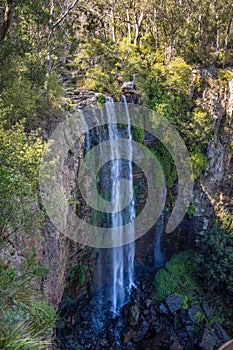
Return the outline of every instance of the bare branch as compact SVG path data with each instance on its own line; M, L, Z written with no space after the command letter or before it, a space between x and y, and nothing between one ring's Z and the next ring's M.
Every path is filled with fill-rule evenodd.
M61 16L53 25L52 30L54 30L65 18L69 13L75 6L79 0L74 0L73 2Z

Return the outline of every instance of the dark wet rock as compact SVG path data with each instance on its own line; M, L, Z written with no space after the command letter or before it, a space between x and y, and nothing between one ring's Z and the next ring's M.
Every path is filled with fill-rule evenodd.
M183 298L182 299L179 295L175 294L173 294L169 295L166 299L166 303L171 313L175 313L176 311L180 310L182 306Z
M140 312L139 307L137 305L133 305L130 309L130 317L129 322L131 326L134 326L138 324Z
M138 329L134 330L132 333L132 339L134 343L138 343L139 342L143 339L144 339L146 335L150 328L149 323L145 321L143 321Z
M176 342L175 342L170 346L170 350L183 350L184 348L180 343Z
M195 322L199 320L200 317L201 319L204 315L200 305L198 304L194 305L192 305L188 310L188 314L191 321Z
M163 330L155 336L147 340L143 340L141 349L148 350L160 350L168 348L166 346L168 340L168 343L170 339L170 335L165 332L167 331Z
M177 330L176 331L176 335L177 335L179 339L181 339L183 343L187 344L191 341L190 340L187 330L186 332L186 329L179 329Z
M124 344L129 343L127 342L131 341L132 337L132 330L130 329L124 332L123 333L123 340Z
M149 298L145 300L145 304L148 309L153 303L153 299L149 299Z
M202 303L202 309L203 309L205 314L207 318L211 317L212 313L212 312L207 302L204 300Z
M191 322L191 320L189 316L188 310L181 310L180 314L180 318L183 325L185 325L185 326L190 324Z
M216 335L211 331L207 329L205 329L203 333L203 335L200 343L199 344L202 350L213 350L217 347L221 345L221 343Z
M221 343L224 343L231 339L230 338L229 336L220 324L221 323L215 323L213 326L213 330L214 328L215 333L218 337L220 339Z
M168 315L169 313L168 307L164 304L162 302L159 306L158 311L162 313L163 314L164 314Z
M186 329L188 335L191 340L194 340L196 335L195 326L187 326Z

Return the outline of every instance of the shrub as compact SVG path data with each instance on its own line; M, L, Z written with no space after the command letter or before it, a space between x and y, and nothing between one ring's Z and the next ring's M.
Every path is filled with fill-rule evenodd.
M233 296L233 238L226 234L224 230L219 227L216 223L210 230L208 230L203 239L201 248L195 259L195 267L196 271L204 286L210 290L215 291L218 293L228 294Z
M187 251L181 252L172 256L172 258L166 263L164 268L160 269L155 275L154 284L156 289L156 293L155 300L160 301L164 300L168 295L175 292L182 296L188 296L188 299L192 299L194 296L194 292L197 288L194 272L193 264L190 258L194 255L192 250Z
M26 262L17 267L17 270L10 265L6 266L0 261L0 303L1 307L0 322L1 335L0 338L0 349L5 350L5 349L16 350L16 349L29 350L44 349L49 342L42 340L49 335L52 328L54 328L57 318L53 305L51 305L45 300L39 298L36 291L33 286L36 278L48 272L48 268L35 262L35 255L27 258Z

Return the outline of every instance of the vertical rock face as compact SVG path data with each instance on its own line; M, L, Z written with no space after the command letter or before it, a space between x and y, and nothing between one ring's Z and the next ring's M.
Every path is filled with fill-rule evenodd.
M72 241L66 237L50 222L49 218L45 218L44 224L42 229L31 233L30 235L23 232L12 237L12 241L15 248L15 255L11 256L6 250L5 254L13 264L17 266L25 260L25 254L36 252L38 262L45 264L49 267L49 273L38 280L35 286L36 290L44 295L57 307L61 300L65 287L68 275L74 266L88 262L90 266L93 253L92 249L85 249L77 243ZM67 198L75 199L76 189L76 181L78 169L83 157L84 141L84 136L76 141L64 160L63 173L63 184ZM45 130L43 137L48 138L59 122L46 121L43 126ZM72 205L72 210L76 213L76 205Z
M202 181L202 189L207 195L217 215L221 217L230 204L230 198L232 197L233 187L232 179L233 167L233 150L232 146L233 132L233 77L229 80L221 81L217 78L219 75L219 70L213 69L203 69L200 73L203 78L207 79L208 85L204 88L200 102L200 106L207 110L212 118L213 128L213 135L208 145L207 152L207 166Z
M87 264L91 269L93 257L93 249L86 248L66 237L54 227L47 218L42 234L44 239L41 244L41 249L39 253L43 261L50 267L50 271L49 275L45 276L42 282L42 290L53 304L57 306L61 300L69 273L75 266ZM77 191L76 184L78 169L83 157L84 143L84 135L82 139L77 139L64 161L63 172L63 185L68 199L75 200ZM74 204L71 209L76 213L76 204Z

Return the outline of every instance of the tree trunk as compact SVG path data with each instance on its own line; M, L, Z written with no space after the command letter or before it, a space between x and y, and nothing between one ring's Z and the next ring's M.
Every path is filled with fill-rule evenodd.
M127 19L128 35L128 43L131 43L132 41L131 28L130 17L129 13L129 9L127 7L126 11Z
M13 11L14 1L12 0L7 0L6 5L4 16L4 18L1 24L0 29L0 43L1 45L6 36L11 25L13 15Z
M175 35L174 31L173 30L170 38L170 42L169 51L168 60L171 61L173 54L173 47Z
M111 28L112 40L114 44L116 41L115 25L115 21L114 12L112 8L111 11Z
M227 50L227 49L229 38L231 27L232 22L233 18L233 7L232 5L229 19L227 31L225 39L224 50L224 55L226 54Z
M54 1L52 0L50 2L50 13L49 26L49 30L48 47L48 65L47 63L48 71L48 76L51 73L52 69L52 54L53 50L52 45L53 36L54 28L53 20L54 10Z
M154 32L155 44L157 50L158 47L158 33L157 18L157 10L155 7L154 12Z
M134 44L137 45L138 43L139 36L141 27L144 17L144 13L143 11L140 15L139 19L140 20L136 21L135 28L135 33Z
M220 51L220 27L219 16L217 11L215 8L214 13L215 11L216 27L216 53L217 55Z

